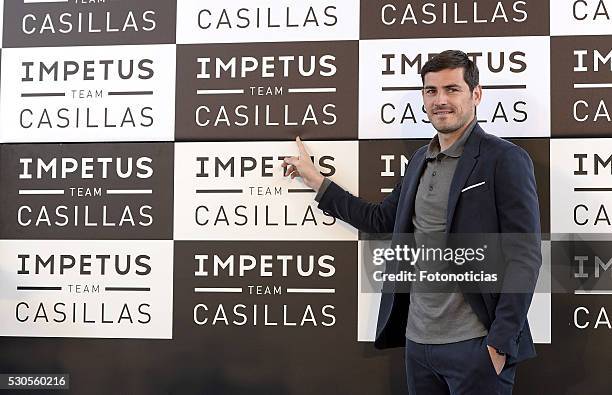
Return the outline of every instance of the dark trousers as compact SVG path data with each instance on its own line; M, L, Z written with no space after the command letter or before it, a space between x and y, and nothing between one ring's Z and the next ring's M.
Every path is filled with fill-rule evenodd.
M406 340L405 358L408 390L410 395L440 395L444 394L461 395L508 395L512 393L515 375L516 365L505 366L501 373L497 375L487 349L486 336L449 344L431 345L421 344Z

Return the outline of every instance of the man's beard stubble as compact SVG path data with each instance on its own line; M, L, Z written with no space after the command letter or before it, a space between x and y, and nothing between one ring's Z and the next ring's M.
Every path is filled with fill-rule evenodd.
M459 119L455 124L448 126L439 128L434 122L431 118L429 119L432 125L437 132L444 134L450 134L455 132L459 130L467 125L473 120L476 115L476 108L474 108L474 113L467 115L463 118ZM439 110L450 109L448 107L438 107L433 109L432 108L432 112L439 111ZM456 115L456 110L453 108L451 109Z

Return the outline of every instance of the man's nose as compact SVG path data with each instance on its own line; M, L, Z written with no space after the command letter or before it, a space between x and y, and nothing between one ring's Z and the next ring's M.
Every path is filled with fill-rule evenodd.
M447 104L448 102L448 95L443 91L438 91L434 99L434 105L438 106Z

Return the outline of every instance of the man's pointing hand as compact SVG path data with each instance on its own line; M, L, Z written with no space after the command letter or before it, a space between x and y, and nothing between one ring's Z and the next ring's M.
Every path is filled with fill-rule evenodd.
M306 185L316 191L318 191L325 177L317 170L312 161L309 154L304 145L298 136L296 139L299 151L299 157L286 157L281 165L284 169L284 175L292 178L301 177Z

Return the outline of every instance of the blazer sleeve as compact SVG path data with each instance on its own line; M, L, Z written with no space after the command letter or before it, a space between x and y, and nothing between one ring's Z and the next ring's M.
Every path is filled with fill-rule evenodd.
M526 320L542 261L541 252L540 216L536 184L532 162L528 154L521 147L513 146L503 152L495 167L495 195L500 234L501 252L506 265L501 292L495 311L495 317L489 330L488 341L489 345L502 351L511 356L517 356L520 337Z
M353 195L332 181L330 181L320 199L318 206L325 213L350 224L361 231L371 233L390 233L393 231L397 206L401 190L401 181L396 185L391 193L381 203L371 203Z

